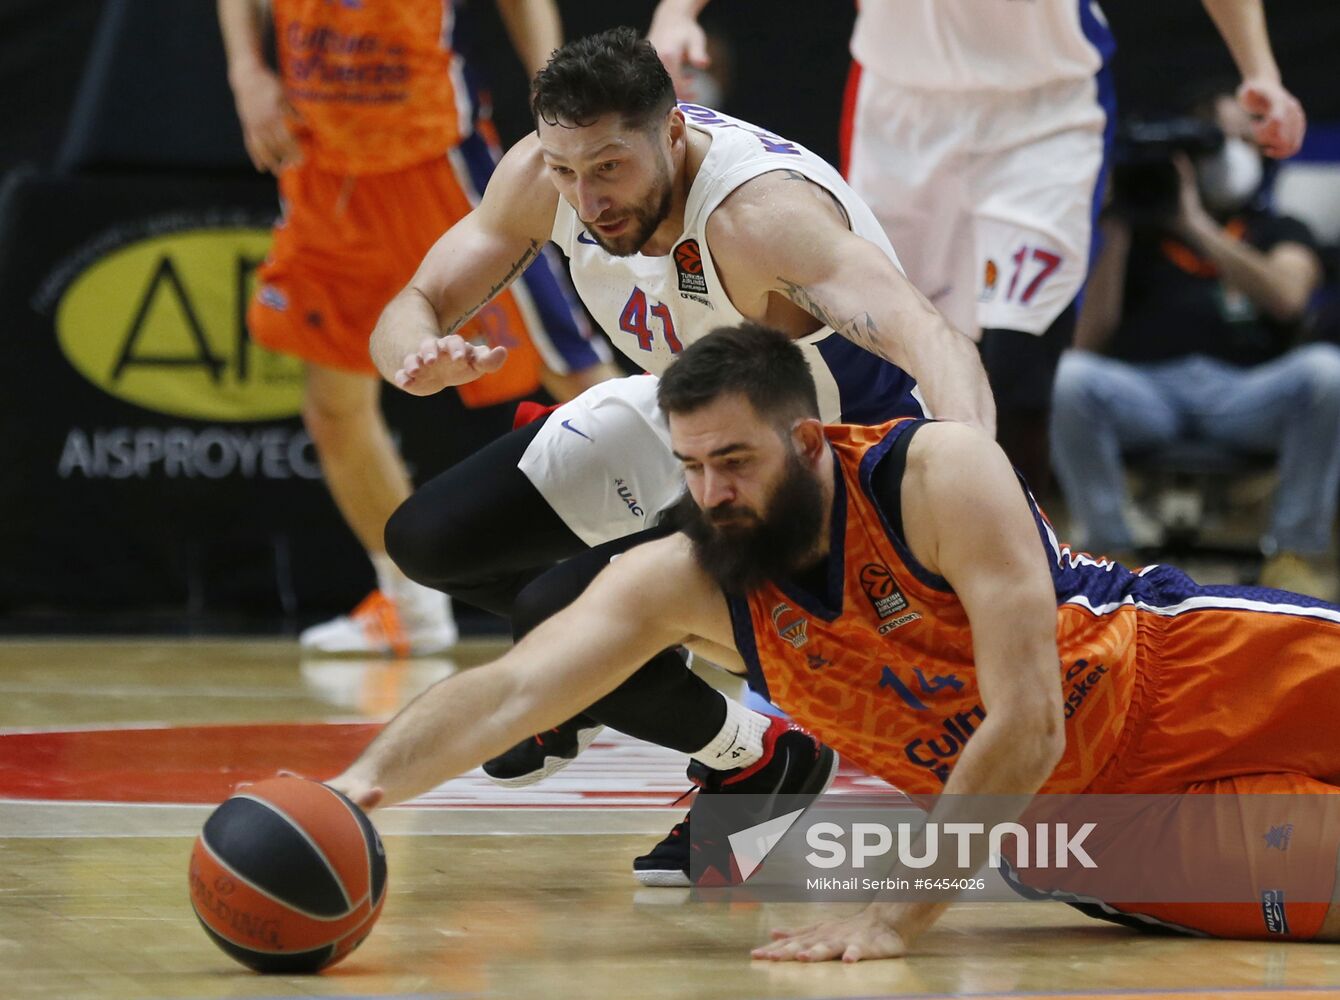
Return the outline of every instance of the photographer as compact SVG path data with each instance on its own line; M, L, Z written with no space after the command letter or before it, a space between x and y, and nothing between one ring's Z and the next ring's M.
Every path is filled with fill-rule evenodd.
M1103 221L1105 247L1092 273L1074 349L1062 358L1055 383L1052 424L1053 461L1075 524L1089 551L1117 557L1134 548L1123 512L1125 491L1121 452L1155 448L1187 437L1220 444L1230 451L1278 455L1280 481L1268 536L1261 584L1315 596L1332 597L1317 564L1329 548L1340 477L1340 349L1328 343L1293 347L1301 318L1322 273L1310 234L1302 223L1261 208L1262 157L1250 137L1250 121L1228 93L1210 100L1201 111L1218 132L1190 123L1164 127L1157 139L1142 144L1137 130L1128 131L1127 165L1115 176L1113 204Z

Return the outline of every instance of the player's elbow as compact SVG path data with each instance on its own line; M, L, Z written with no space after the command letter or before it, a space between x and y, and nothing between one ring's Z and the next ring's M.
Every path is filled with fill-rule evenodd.
M1052 774L1065 754L1066 746L1066 736L1063 713L1055 709L1049 709L1039 723L1035 765L1039 776L1044 781Z
M1008 718L1010 735L1007 741L1015 774L1022 791L1025 785L1034 790L1048 779L1064 756L1066 745L1064 714L1058 685L1057 691L1036 692L1025 701L1011 706Z
M1020 792L1035 790L1043 785L1055 770L1065 752L1065 733L1060 712L1041 711L1020 719L1016 737L1010 743L1014 775Z

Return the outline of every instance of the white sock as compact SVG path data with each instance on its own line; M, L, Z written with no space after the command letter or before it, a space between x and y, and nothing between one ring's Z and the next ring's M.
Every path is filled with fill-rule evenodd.
M769 717L747 708L733 699L725 698L727 710L726 718L720 731L715 738L699 751L690 755L707 767L717 770L747 767L758 761L764 755L763 736L773 721Z
M394 563L386 553L368 553L374 568L379 588L396 606L406 627L432 626L451 619L450 598L446 595L410 580Z

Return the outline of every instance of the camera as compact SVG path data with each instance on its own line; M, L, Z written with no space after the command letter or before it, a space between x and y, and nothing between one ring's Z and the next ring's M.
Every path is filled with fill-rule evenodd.
M1218 152L1224 145L1224 133L1215 123L1198 118L1183 117L1158 119L1128 119L1118 124L1113 145L1112 208L1134 226L1156 227L1166 223L1177 212L1179 181L1173 161L1174 153L1183 153L1193 158Z

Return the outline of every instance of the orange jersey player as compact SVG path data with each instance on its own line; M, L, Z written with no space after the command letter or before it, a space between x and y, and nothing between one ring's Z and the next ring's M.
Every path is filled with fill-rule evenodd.
M661 378L659 398L688 487L682 533L632 548L606 567L577 601L530 633L498 662L438 684L402 713L334 784L366 805L407 798L602 696L661 648L684 641L738 670L829 745L910 794L940 794L930 819L965 802L1016 802L996 822L1014 822L1036 792L1141 793L1221 805L1208 829L1170 813L1155 842L1136 824L1142 865L1154 850L1173 853L1173 864L1247 860L1238 876L1254 896L1221 903L1102 900L1113 914L1226 937L1340 940L1340 910L1333 893L1340 824L1297 824L1290 850L1244 821L1244 793L1307 793L1329 806L1340 786L1340 607L1281 591L1197 584L1170 566L1133 571L1061 546L995 442L967 425L906 419L871 428L820 423L814 384L801 352L780 333L748 325L717 330L686 349ZM940 899L876 903L852 916L778 934L755 957L814 960L895 957L906 953L949 903ZM1093 846L1098 863L1131 856L1120 834ZM734 740L742 717L727 712L721 746ZM794 755L787 767L804 771L818 764ZM1208 834L1187 849L1187 830Z
M318 652L433 653L454 643L456 634L446 597L407 580L386 556L382 536L387 517L409 494L409 480L384 424L367 340L382 309L408 282L428 248L475 207L501 152L474 71L456 48L463 28L452 0L273 0L272 14L279 61L278 75L262 62L263 10L258 0L218 0L231 80L249 155L257 168L278 174L283 212L246 318L252 337L268 348L298 356L308 363L303 413L336 502L377 569L379 591L353 615L309 629L301 645ZM458 390L467 406L481 406L523 397L544 384L563 399L613 373L606 343L595 338L551 250L534 263L513 287L482 307L459 332L474 342L507 349L511 363ZM523 60L533 72L561 40L553 0L498 0Z

